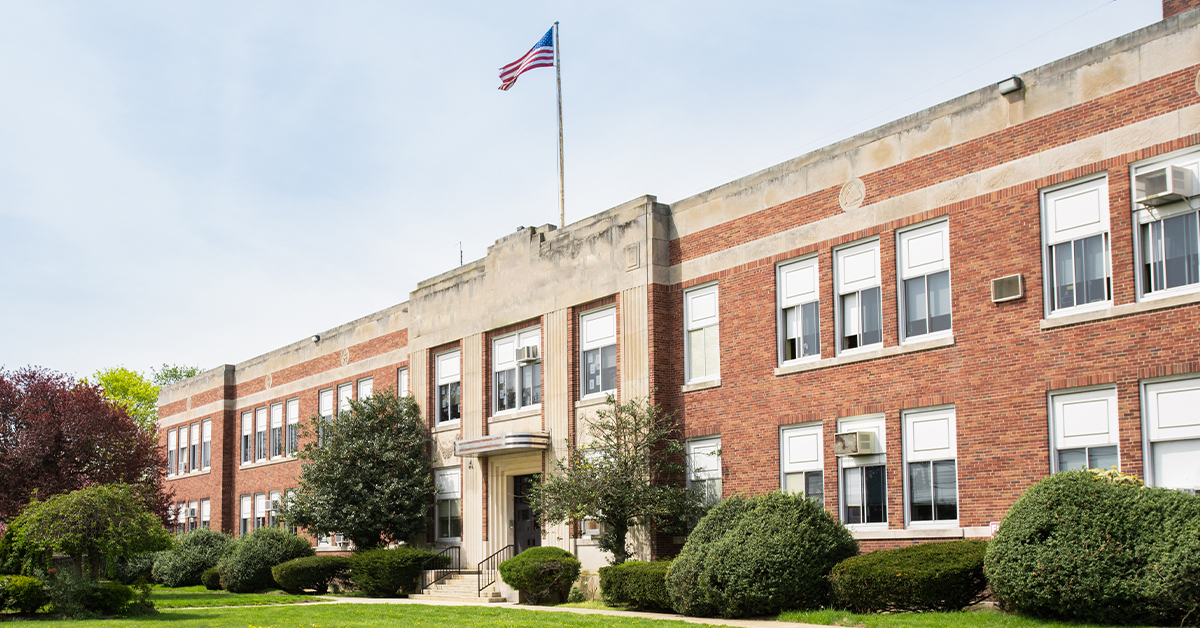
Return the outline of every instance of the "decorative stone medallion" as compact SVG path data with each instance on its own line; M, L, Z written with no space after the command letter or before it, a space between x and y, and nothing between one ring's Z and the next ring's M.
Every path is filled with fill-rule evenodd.
M268 373L265 378L265 387L270 389L273 385L273 374Z
M839 201L841 208L845 211L856 209L861 206L865 198L865 184L858 178L853 178L844 184L839 196Z
M348 347L341 352L340 360L341 366L346 366L349 362L349 354Z

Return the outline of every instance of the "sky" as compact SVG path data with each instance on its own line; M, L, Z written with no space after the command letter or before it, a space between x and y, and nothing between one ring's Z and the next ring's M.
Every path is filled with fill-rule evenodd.
M1151 24L1161 18L1161 0L841 1L423 2L0 0L0 368L36 365L82 377L118 364L141 371L166 363L210 367L237 363L405 300L418 282L459 265L484 256L489 245L520 227L558 222L557 130L553 69L531 70L509 92L498 91L498 68L522 56L557 19L560 26L568 224L647 193L674 202Z

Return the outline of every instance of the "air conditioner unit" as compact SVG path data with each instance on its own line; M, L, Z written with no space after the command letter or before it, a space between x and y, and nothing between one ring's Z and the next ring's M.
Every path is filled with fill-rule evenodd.
M1192 170L1175 166L1166 167L1146 172L1135 177L1135 202L1141 205L1154 207L1185 200L1197 194L1195 177Z
M188 511L188 515L186 515L190 518L195 518L197 515L196 509L191 507Z
M866 455L878 453L875 432L860 431L834 434L834 453L838 456Z
M523 346L517 349L517 359L519 363L531 363L539 360L539 355L538 346L533 345L531 346Z
M1020 299L1023 295L1023 277L1020 273L1004 277L996 278L991 281L991 298L992 302L997 303Z

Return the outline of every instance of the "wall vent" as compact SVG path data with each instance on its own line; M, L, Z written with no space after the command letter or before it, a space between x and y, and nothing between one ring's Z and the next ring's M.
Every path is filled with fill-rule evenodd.
M991 280L991 300L995 303L1004 302L1019 299L1023 296L1023 279L1021 274L1016 274L998 278Z

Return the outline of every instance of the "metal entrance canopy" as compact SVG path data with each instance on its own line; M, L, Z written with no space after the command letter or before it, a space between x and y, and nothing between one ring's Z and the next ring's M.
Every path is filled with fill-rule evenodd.
M462 457L485 457L493 455L530 451L545 450L549 448L550 438L550 432L513 432L490 435L485 437L461 440L455 441L455 455Z

